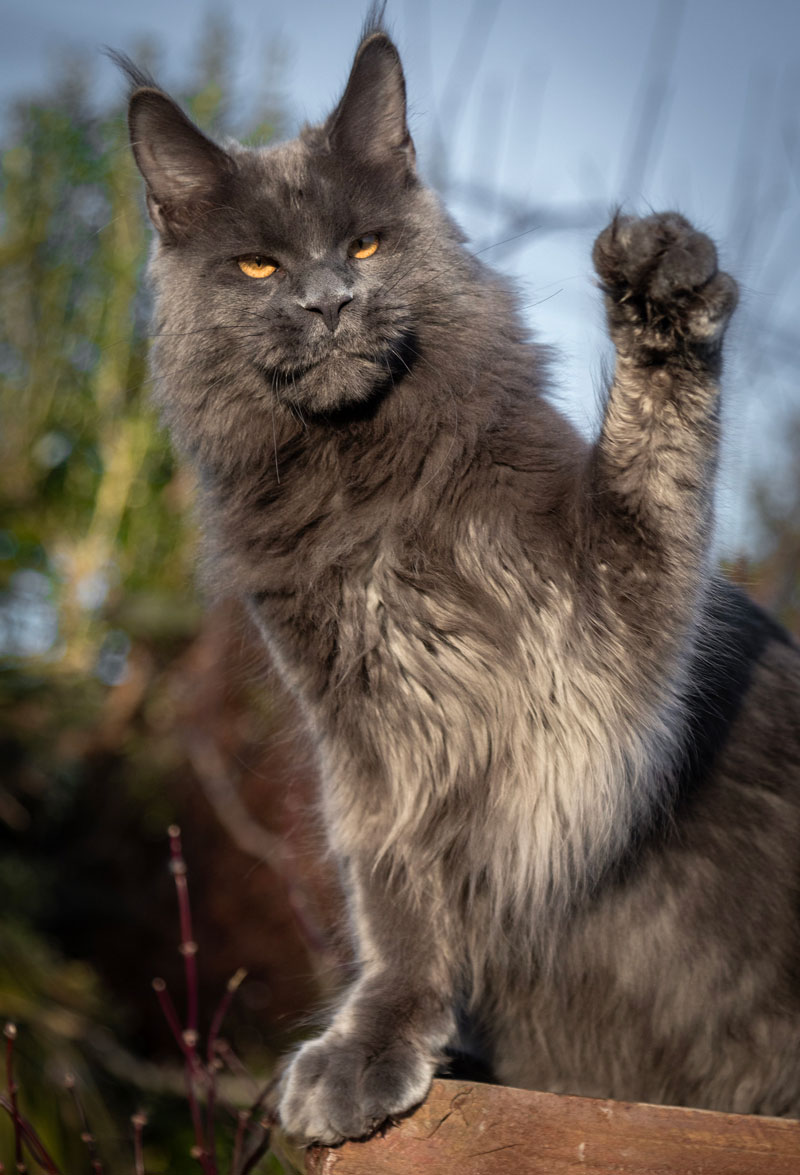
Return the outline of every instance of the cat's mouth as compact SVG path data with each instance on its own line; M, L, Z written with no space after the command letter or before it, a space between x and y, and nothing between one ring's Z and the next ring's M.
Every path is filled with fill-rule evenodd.
M371 353L342 348L334 345L327 353L314 360L293 364L286 361L276 365L262 365L262 371L267 377L275 390L290 389L296 390L301 382L314 373L324 372L326 368L340 368L343 362L353 361L380 366L382 361L381 356Z
M416 334L409 330L393 341L375 349L361 349L342 340L333 339L324 353L302 363L292 363L287 360L274 364L263 364L260 369L272 392L282 401L307 408L311 411L328 412L347 405L381 398L410 374L419 354Z
M374 349L360 349L354 346L349 346L343 341L334 338L329 358L333 360L350 360L370 364L386 376L390 376L396 380L410 374L415 362L419 357L419 343L415 332L409 327L396 335L391 341L385 340L382 345Z

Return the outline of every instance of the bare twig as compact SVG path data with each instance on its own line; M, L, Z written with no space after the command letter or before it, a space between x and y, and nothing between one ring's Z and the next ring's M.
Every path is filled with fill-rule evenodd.
M230 979L212 1017L206 1043L206 1060L204 1064L199 1049L198 1016L199 1004L196 953L189 896L186 865L183 857L180 830L176 824L169 827L171 871L175 881L179 910L181 934L180 950L185 962L185 975L187 990L187 1027L183 1027L164 980L160 978L153 980L153 987L170 1030L184 1057L184 1083L191 1116L195 1140L190 1154L199 1161L205 1175L218 1175L215 1129L218 1102L217 1071L224 1051L229 1064L233 1063L239 1072L247 1072L227 1045L219 1039L219 1033L233 998L247 973L240 968ZM244 1111L244 1118L228 1107L237 1120L236 1148L238 1152L233 1169L235 1175L237 1163L243 1174L250 1169L251 1154L245 1159L243 1154L247 1141L246 1128L252 1117L253 1110ZM265 1141L263 1129L253 1152L261 1158L268 1146L268 1134ZM201 1097L205 1100L205 1122L201 1106Z
M231 1175L240 1175L240 1171L242 1159L242 1153L246 1130L249 1124L251 1116L249 1111L245 1110L240 1110L238 1114L238 1120L232 1159Z
M181 835L180 828L176 825L171 825L168 830L171 857L170 866L175 885L178 902L181 932L179 950L184 960L187 994L187 1021L185 1031L189 1047L197 1047L198 986L196 962L197 944L194 938L187 880L187 869L182 854Z
M215 1052L225 1063L233 1074L237 1075L247 1083L251 1095L259 1096L259 1084L225 1039L218 1039L215 1044Z
M210 1164L205 1144L200 1108L195 1088L195 1078L205 1082L205 1076L196 1049L196 1033L194 1046L188 1032L182 1029L175 1008L163 979L155 978L152 984L166 1020L179 1047L184 1056L184 1084L195 1135L195 1145L192 1149L192 1153L200 1162L206 1175L217 1175L215 1161L212 1156Z
M144 1166L143 1143L143 1130L147 1122L146 1114L139 1112L133 1116L131 1120L134 1130L134 1151L135 1175L146 1175Z
M68 1074L65 1079L65 1084L71 1095L77 1111L81 1125L81 1139L87 1147L91 1168L95 1175L103 1175L103 1167L97 1151L95 1138L90 1128L85 1109L77 1089L76 1080L73 1074Z
M18 1127L22 1138L37 1165L50 1175L64 1175L45 1147L31 1123L17 1111L15 1115L10 1099L5 1094L0 1094L0 1106L11 1116ZM16 1170L23 1175L29 1171L23 1157L16 1166Z
M24 1171L24 1164L22 1146L22 1134L17 1102L17 1086L15 1081L13 1067L14 1045L17 1033L16 1025L9 1021L5 1026L4 1031L6 1042L6 1074L8 1095L11 1103L11 1111L14 1127L15 1165L18 1171Z
M176 1042L183 1053L186 1064L191 1065L194 1071L199 1063L196 1053L192 1051L187 1042L185 1033L180 1024L179 1019L165 982L162 978L158 977L152 981L152 987L155 992L165 1018Z
M639 92L631 106L633 114L628 136L630 145L620 186L621 193L627 197L638 195L647 173L654 150L658 148L660 135L663 131L669 106L670 82L673 73L679 36L685 11L686 0L662 0L656 13L647 60L642 72Z
M245 1160L241 1170L241 1175L247 1175L254 1170L255 1166L268 1150L270 1142L270 1123L263 1119L258 1122L257 1127L261 1134L252 1150Z
M221 754L213 739L197 730L188 740L189 755L194 771L219 819L237 845L244 851L270 867L283 877L288 864L288 850L283 840L256 822L243 803L235 786Z
M171 1030L185 1058L185 1086L195 1138L191 1153L199 1162L205 1175L218 1175L216 1155L208 1148L195 1081L209 1089L209 1075L204 1069L198 1053L198 985L196 959L197 945L194 940L185 861L183 860L180 827L172 824L168 830L170 845L170 866L175 884L178 903L181 934L179 949L184 961L187 996L187 1025L182 1028L164 981L159 979L153 981L153 986Z
M214 1129L217 1091L216 1086L216 1071L219 1061L216 1055L216 1043L220 1029L232 999L247 974L245 969L239 968L228 981L225 992L213 1016L207 1039L207 1057L208 1095L206 1119L207 1123L207 1142L209 1152L213 1155L216 1149Z

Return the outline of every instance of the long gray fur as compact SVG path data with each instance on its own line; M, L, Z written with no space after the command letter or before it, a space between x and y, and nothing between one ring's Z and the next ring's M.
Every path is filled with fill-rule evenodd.
M709 567L722 337L737 294L710 241L675 213L612 221L593 251L618 360L598 440L588 446L545 399L547 356L529 341L509 285L468 252L460 232L416 174L399 56L377 23L365 31L342 102L325 123L269 150L212 144L132 65L131 136L157 233L149 269L156 304L152 364L160 402L176 443L200 473L209 578L245 599L285 681L299 700L319 759L325 827L346 881L359 974L322 1037L301 1047L283 1078L280 1113L287 1130L309 1141L359 1137L423 1099L441 1054L467 1033L501 1081L573 1093L800 1116L800 856L800 657L787 636ZM277 262L274 276L247 278L236 258L256 254ZM374 257L353 259L347 245L372 233L380 240Z

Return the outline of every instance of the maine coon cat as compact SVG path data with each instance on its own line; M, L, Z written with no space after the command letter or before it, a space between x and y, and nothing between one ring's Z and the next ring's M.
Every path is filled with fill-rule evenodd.
M800 656L786 635L712 569L709 555L722 340L737 294L710 241L677 213L615 218L593 248L617 359L598 440L587 445L547 401L545 360L528 338L509 285L470 254L462 235L416 172L399 54L377 20L368 24L341 101L327 120L283 145L262 149L210 142L154 83L131 66L130 135L156 233L149 271L155 294L154 379L175 442L199 472L213 578L243 598L305 716L319 758L325 826L348 893L359 973L322 1036L300 1048L283 1077L279 1114L292 1134L329 1143L363 1135L422 1100L444 1049L466 1039L503 1082L564 1092L800 1116Z

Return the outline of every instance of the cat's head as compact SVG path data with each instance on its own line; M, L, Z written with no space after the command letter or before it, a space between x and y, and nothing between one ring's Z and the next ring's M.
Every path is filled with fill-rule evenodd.
M212 374L222 397L243 397L272 408L279 403L312 413L329 413L382 395L416 360L423 323L446 322L452 310L453 272L470 264L460 234L418 176L406 116L405 82L397 50L382 28L373 28L360 43L342 99L322 125L304 128L297 139L268 149L216 144L203 134L168 96L123 61L135 85L130 102L129 122L134 156L146 183L148 209L158 235L150 266L157 297L157 370L162 384L181 383L176 373Z

